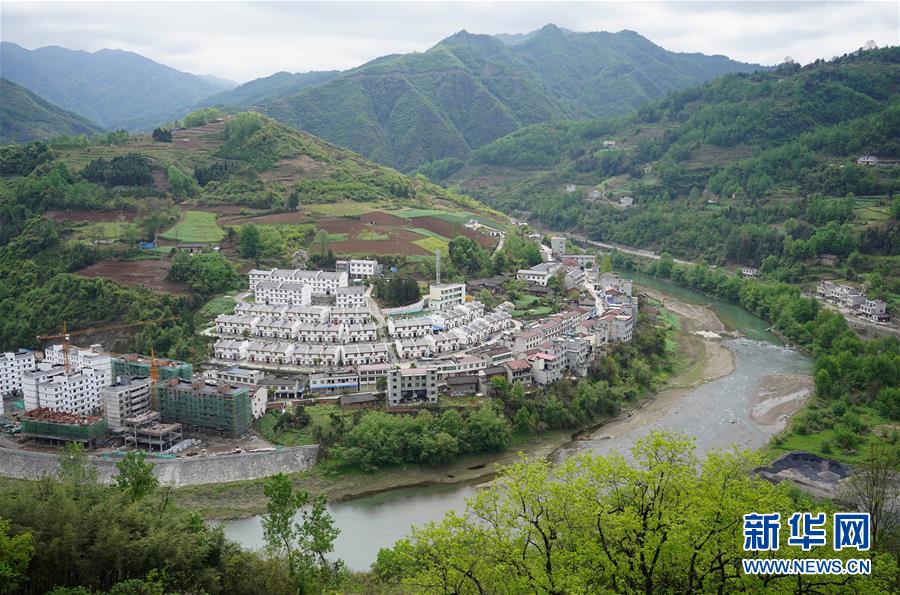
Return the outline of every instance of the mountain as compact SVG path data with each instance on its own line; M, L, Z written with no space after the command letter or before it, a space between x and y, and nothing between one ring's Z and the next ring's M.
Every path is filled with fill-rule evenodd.
M339 75L341 71L320 71L300 73L290 73L282 71L266 77L255 79L229 90L210 96L200 103L204 106L218 106L240 108L246 108L273 96L286 96L295 94L309 86L328 81Z
M574 33L550 25L528 35L500 38L461 31L424 52L383 57L285 97L276 92L255 104L256 108L280 120L354 150L370 158L408 171L435 160L446 158L466 159L475 149L526 125L554 120L630 113L645 101L728 72L757 70L762 67L733 61L723 57L668 52L635 33Z
M104 49L91 53L52 46L29 50L10 42L1 42L0 47L0 72L2 76L51 102L96 122L108 129L126 128L132 130L148 129L161 122L172 119L173 114L183 114L204 98L232 87L231 82L188 74L158 63L132 52Z
M669 252L682 258L703 259L715 264L738 263L759 266L771 255L794 267L784 275L803 275L802 260L825 252L844 257L857 250L866 255L900 255L900 224L890 210L900 184L900 47L853 53L830 62L819 61L805 67L787 63L772 71L730 74L646 104L630 117L539 124L517 131L475 151L467 162L446 175L446 183L506 212L528 211L534 221L555 229L577 231L595 240ZM875 155L880 163L871 167L856 162L861 155ZM632 196L635 206L622 208L620 197Z
M56 136L93 135L102 132L101 127L85 118L50 103L24 88L1 77L0 79L0 144L38 140L46 140Z

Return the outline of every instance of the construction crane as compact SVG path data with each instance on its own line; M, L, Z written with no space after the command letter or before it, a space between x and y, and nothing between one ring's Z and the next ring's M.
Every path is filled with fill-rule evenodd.
M66 374L70 374L69 351L69 344L71 337L105 331L128 328L171 321L178 318L174 316L150 320L128 323L123 323L98 327L91 327L71 332L68 331L67 321L63 321L62 326L62 333L57 335L39 335L35 338L40 342L62 339L65 368Z

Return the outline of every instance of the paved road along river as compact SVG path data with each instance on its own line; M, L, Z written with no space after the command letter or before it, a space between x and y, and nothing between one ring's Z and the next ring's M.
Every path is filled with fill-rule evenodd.
M785 347L766 331L767 323L737 306L713 300L694 292L651 278L636 276L635 282L687 303L709 304L727 327L740 330L745 337L724 340L724 345L734 354L734 372L688 391L675 391L650 402L629 417L610 423L557 451L557 458L588 451L601 455L615 450L625 454L637 438L653 430L677 431L696 436L699 452L736 445L745 448L759 448L783 425L784 417L776 414L794 389L798 395L809 382L810 360L799 352ZM439 520L451 509L462 512L466 500L478 489L471 483L398 489L358 499L329 504L330 511L341 531L335 545L335 556L344 560L352 570L367 570L381 548L388 547L408 533L411 526ZM227 537L249 547L262 547L260 516L224 522ZM766 398L774 386L781 386L782 392L767 410Z

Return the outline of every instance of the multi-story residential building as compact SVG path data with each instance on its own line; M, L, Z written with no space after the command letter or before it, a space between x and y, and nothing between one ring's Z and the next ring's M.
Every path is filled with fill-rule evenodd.
M543 262L528 269L524 269L517 271L516 278L524 281L546 287L550 279L561 267L560 263L552 261Z
M294 355L295 347L294 343L289 343L278 341L250 341L246 350L248 360L255 363L279 365L290 365L295 359Z
M311 304L313 292L310 285L292 283L277 281L261 281L256 285L255 292L255 298L258 303L280 306L289 305L307 306Z
M150 378L136 376L134 377L125 377L114 384L101 388L101 397L108 426L110 430L121 430L125 428L126 419L143 415L151 410L151 382Z
M105 386L113 383L112 365L112 357L107 353L100 352L100 344L94 344L87 348L82 348L70 346L68 350L69 371L76 371L88 368L95 371L96 375ZM65 365L65 353L62 345L53 345L44 351L44 361L53 364Z
M294 365L305 367L334 366L339 364L341 359L341 349L338 345L316 344L297 344L294 349L293 356L293 361Z
M388 363L381 363L377 364L358 365L358 371L360 386L360 390L375 390L379 378L387 378L388 373L392 369L392 365Z
M22 391L22 375L28 372L32 372L36 370L36 364L34 352L27 350L21 349L17 352L8 352L0 354L0 414L2 414L2 397Z
M249 284L251 291L256 291L260 283L268 281L308 286L313 293L328 295L338 287L346 287L349 283L349 273L345 271L334 272L324 271L315 271L292 269L282 269L260 270L253 269L249 274Z
M363 307L361 308L337 308L331 309L329 317L330 322L334 323L353 324L365 324L371 321L371 314L367 308Z
M346 287L339 287L333 290L332 295L334 295L336 308L343 309L353 308L360 309L366 308L367 304L365 293L365 287L358 285L354 285Z
M434 352L434 345L429 336L424 337L416 337L405 339L396 338L394 342L396 351L401 359L419 359L433 356Z
M596 255L590 254L562 254L560 257L560 261L572 260L580 267L586 269L594 269L596 262Z
M524 386L531 386L533 382L532 366L526 359L515 359L504 362L503 366L506 371L507 379L510 384L518 381Z
M387 324L389 335L401 339L406 339L420 337L431 334L433 332L433 322L430 316L421 316L423 317L410 318L388 319Z
M93 415L103 409L100 394L102 388L109 385L106 375L89 368L83 368L79 371L66 374L63 368L54 367L49 370L40 370L23 374L23 390L26 410L42 408L82 415Z
M311 374L309 378L309 392L316 394L333 394L359 392L360 388L359 376L355 368L344 368L342 369L335 369Z
M586 376L591 361L592 351L591 342L584 338L577 337L569 339L565 339L564 348L565 367L569 368L576 376L582 377Z
M262 384L265 378L264 372L234 366L226 369L212 369L210 375L212 380L216 380L227 383L254 386L258 386Z
M298 321L285 318L258 318L251 327L250 332L252 336L265 338L289 340L297 338L298 329L302 323Z
M594 284L596 293L603 293L609 288L614 288L619 291L624 295L631 296L633 292L633 281L630 279L623 279L616 274L611 272L606 272L598 275Z
M541 352L528 357L528 361L531 366L534 383L541 386L546 386L558 380L562 377L563 365L563 360L558 356L547 353Z
M412 405L427 403L437 403L438 397L438 390L437 386L438 378L437 370L433 368L410 368L406 369L395 369L388 372L388 383L387 398L389 406Z
M49 409L42 407L27 411L21 419L21 435L26 437L56 445L71 442L80 442L88 448L94 448L102 437L108 432L106 419L100 416L77 414Z
M310 306L286 306L280 312L272 315L275 317L281 317L303 323L319 324L328 322L331 319L332 309L326 306Z
M372 342L377 339L377 328L375 324L371 323L355 324L341 325L345 330L343 337L346 343L359 343Z
M886 312L887 305L884 301L875 299L867 299L860 307L860 316L862 316L877 321L886 321L890 320L890 315Z
M515 338L512 348L513 354L522 354L537 347L544 339L542 331L539 329L530 329L520 332Z
M551 248L554 257L561 260L561 256L566 252L566 236L551 236L550 240Z
M340 349L342 362L347 365L362 365L383 363L389 361L390 357L388 346L383 343L357 343L344 345Z
M134 377L149 377L153 363L151 358L137 354L127 354L112 358L112 370L113 378L117 380L121 378ZM176 377L190 379L193 375L193 364L185 362L163 358L156 358L155 362L159 380L166 380Z
M248 387L221 383L212 383L200 381L188 381L181 378L174 378L158 385L159 414L164 422L179 423L186 427L233 437L240 436L248 431L252 418L252 411Z
M456 305L465 303L466 287L465 283L443 283L430 285L429 292L427 297L429 310L440 311Z
M354 259L349 260L337 260L335 266L337 272L345 271L349 273L350 279L363 279L378 276L382 274L383 268L376 260Z
M632 340L634 323L634 318L628 313L616 315L612 321L611 339L615 341L628 342Z
M240 340L220 339L215 342L214 349L215 357L222 360L237 361L242 360L247 358L249 344L249 340Z

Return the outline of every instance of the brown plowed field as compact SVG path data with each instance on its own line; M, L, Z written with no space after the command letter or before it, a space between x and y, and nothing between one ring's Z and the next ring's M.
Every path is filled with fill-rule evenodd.
M138 215L133 212L108 211L69 210L51 210L44 213L45 217L52 220L66 220L75 221L98 222L126 220L131 221Z
M368 225L372 224L385 226L402 228L407 227L412 227L410 220L386 213L378 211L373 211L359 215L359 220Z
M105 278L126 285L143 287L158 291L175 294L185 294L190 292L184 284L166 280L166 275L170 265L169 260L158 260L124 261L104 261L89 266L77 272L79 275L90 278Z
M330 243L329 246L335 253L340 254L348 253L353 254L390 254L413 255L427 255L431 254L429 251L408 241L388 239L390 240L350 240ZM411 234L417 238L422 237L415 234Z

